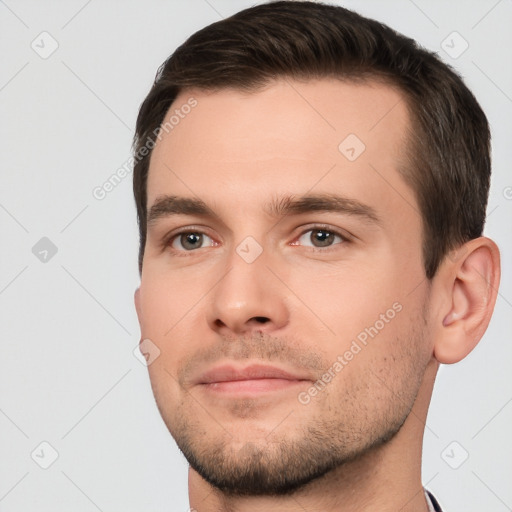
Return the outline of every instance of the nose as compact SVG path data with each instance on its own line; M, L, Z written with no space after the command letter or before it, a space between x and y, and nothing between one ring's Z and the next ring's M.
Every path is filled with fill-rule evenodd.
M248 263L234 251L227 263L227 269L224 276L215 287L211 294L208 321L210 328L221 334L228 335L245 335L254 332L263 332L269 334L284 327L289 322L289 312L286 300L286 290L275 276L267 266L269 262L265 255L265 250L255 261Z

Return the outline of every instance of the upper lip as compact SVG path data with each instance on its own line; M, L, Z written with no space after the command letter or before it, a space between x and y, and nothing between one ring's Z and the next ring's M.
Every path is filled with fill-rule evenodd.
M246 380L267 379L304 380L309 380L309 378L300 374L295 374L273 366L256 364L252 364L243 368L230 365L222 365L214 367L207 371L201 374L197 381L198 384L207 384L219 382L238 381Z

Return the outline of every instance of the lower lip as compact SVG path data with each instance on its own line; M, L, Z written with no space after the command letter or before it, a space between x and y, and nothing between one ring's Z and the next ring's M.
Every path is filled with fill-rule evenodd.
M296 386L300 384L304 385L306 381L302 380L293 380L273 378L264 378L260 379L256 379L218 382L201 385L207 390L216 393L233 393L256 394L288 389Z

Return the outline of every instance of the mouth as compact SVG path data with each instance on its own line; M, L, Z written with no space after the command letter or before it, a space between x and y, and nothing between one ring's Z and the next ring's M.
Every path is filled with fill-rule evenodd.
M218 393L247 394L255 394L283 390L306 382L302 380L294 380L270 378L263 378L261 379L248 379L232 381L225 381L203 384L204 388L209 391Z
M307 376L299 374L295 374L273 366L253 365L242 368L227 365L216 367L202 374L197 383L199 385L208 392L219 394L232 394L255 395L285 390L298 386L302 386L311 381Z

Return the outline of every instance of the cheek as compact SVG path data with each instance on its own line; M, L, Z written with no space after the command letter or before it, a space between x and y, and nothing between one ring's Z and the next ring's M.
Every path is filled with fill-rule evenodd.
M178 418L182 414L183 398L180 393L180 390L175 373L166 362L162 356L148 367L150 382L155 400L161 416L164 421L171 432Z
M142 323L141 328L141 338L150 340L149 346L152 351L159 355L147 366L154 394L158 401L173 403L179 399L179 386L177 382L177 370L181 361L185 358L191 347L190 341L194 336L190 325L198 325L197 315L200 309L197 305L201 297L192 287L168 278L164 279L153 279L144 277L144 284L140 287L141 295Z
M143 337L164 341L171 338L182 322L190 322L190 317L193 317L205 291L196 282L176 273L165 273L144 274L140 290L143 327Z
M310 328L323 330L330 333L338 348L342 349L361 333L370 328L377 322L380 329L383 321L387 323L395 317L401 303L401 293L393 282L385 277L382 265L372 271L371 265L361 265L351 264L327 271L311 270L309 279L304 280L304 272L294 275L290 274L290 288L294 291L296 308L301 313L296 316L311 319ZM384 320L379 319L384 315Z
M396 418L405 417L416 398L429 357L423 318L418 310L404 306L387 323L383 320L374 322L348 341L339 342L338 349L343 345L343 351L338 350L338 357L332 359L341 363L343 368L333 380L323 398L329 409L339 410L340 414L353 415L370 422L391 424Z

